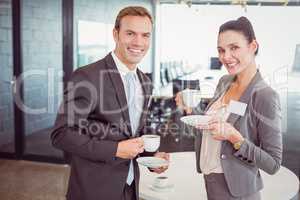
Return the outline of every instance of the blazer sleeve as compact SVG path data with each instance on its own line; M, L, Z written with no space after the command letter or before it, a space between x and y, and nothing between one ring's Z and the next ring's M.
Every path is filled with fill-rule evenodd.
M88 117L95 107L95 101L93 97L94 94L88 89L91 84L86 74L80 71L75 71L72 75L64 92L64 97L63 102L60 107L57 116L54 127L51 134L51 138L53 146L66 152L80 157L94 161L109 161L114 160L117 149L118 141L103 140L98 137L94 136L86 126L83 126L82 122L87 123L96 123L97 127L100 128L101 135L109 134L113 134L113 132L118 130L98 121L91 121Z
M259 146L257 146L247 138L241 147L234 155L249 165L255 165L269 174L275 174L279 170L282 160L282 145L281 122L281 110L280 105L279 96L273 89L267 88L266 90L262 90L263 93L257 94L253 109L251 113L256 122L256 131L258 135Z

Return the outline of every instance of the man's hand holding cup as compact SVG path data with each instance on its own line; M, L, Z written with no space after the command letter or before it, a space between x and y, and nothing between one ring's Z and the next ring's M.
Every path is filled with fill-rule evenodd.
M154 157L161 158L168 161L169 163L169 154L164 152L156 152L157 151L160 145L160 136L158 135L143 135L142 137L144 144L144 150L147 152L155 152ZM152 168L150 169L151 171L159 174L162 173L167 170L169 165L165 166L164 166L156 168Z

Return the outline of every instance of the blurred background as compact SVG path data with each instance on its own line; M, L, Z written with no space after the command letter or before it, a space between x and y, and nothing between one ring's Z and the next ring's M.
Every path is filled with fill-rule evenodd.
M294 0L256 0L214 0L210 1L198 0L0 0L0 158L7 159L39 161L50 163L66 163L61 152L51 146L49 132L54 122L58 107L62 99L63 88L71 73L76 69L100 59L115 48L112 33L115 18L121 8L131 5L145 6L154 16L155 26L152 38L152 45L148 53L139 66L153 81L154 90L148 124L156 133L162 136L161 150L170 152L193 151L194 137L178 119L185 114L176 108L173 95L184 88L200 89L203 95L200 106L204 109L211 98L218 80L226 71L219 61L216 47L218 28L225 21L243 16L248 17L253 25L259 45L259 53L256 60L265 79L280 95L282 110L282 119L284 147L283 165L300 177L300 89L298 85L300 81L300 0Z

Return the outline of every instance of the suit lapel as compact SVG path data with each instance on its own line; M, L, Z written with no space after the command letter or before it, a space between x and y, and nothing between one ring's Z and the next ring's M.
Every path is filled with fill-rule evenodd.
M255 75L240 98L239 101L240 102L247 104L247 108L246 111L248 108L248 106L251 99L252 93L253 95L253 91L255 88L257 83L262 80L261 74L258 70ZM227 121L228 122L234 126L237 122L242 116L235 114L233 114L231 113L228 118Z
M108 73L110 77L114 88L116 92L117 99L119 104L122 115L125 120L126 126L127 128L130 132L125 131L125 134L130 137L132 132L130 124L130 120L127 102L125 91L125 89L122 81L121 76L111 55L112 54L108 54L105 58L107 69L108 69Z
M143 76L141 71L138 68L137 70L137 74L140 82L142 86L143 93L144 99L143 107L140 119L139 124L137 131L137 133L139 133L141 128L142 128L145 122L146 117L147 113L147 109L149 98L150 100L151 92L151 82L150 82Z
M246 89L243 93L239 100L240 102L248 104L245 112L247 112L248 106L251 99L251 97L253 93L254 88L255 88L257 83L262 80L261 74L258 70L257 72L249 84ZM238 128L238 123L240 120L242 116L236 114L230 113L232 114L229 114L228 118L226 121L231 124L232 124L233 127ZM222 149L224 149L226 145L229 145L231 148L232 146L227 140L226 142L222 142Z
M208 105L205 110L205 112L207 112L211 105L221 97L229 88L231 84L234 80L235 77L234 76L230 76L227 80L222 83L220 83L216 89L216 90L215 94L213 98Z

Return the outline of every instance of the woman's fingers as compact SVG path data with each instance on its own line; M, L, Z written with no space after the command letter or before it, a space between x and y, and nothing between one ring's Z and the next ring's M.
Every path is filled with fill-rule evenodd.
M211 134L215 135L219 134L220 135L225 135L228 131L228 127L226 122L224 123L225 122L215 121L211 121L210 123L203 125L204 124L199 124L195 127L202 130L207 130L211 131Z
M210 130L210 126L209 125L205 125L200 124L196 125L197 130L198 129L205 130Z
M202 130L208 130L215 140L226 140L233 141L237 140L234 138L239 138L243 137L237 132L236 134L234 127L230 124L226 122L211 120L208 124L202 125L204 124L199 124L195 127Z
M223 141L221 140L227 140L227 136L223 134L211 134L213 135L213 139L219 140Z
M181 94L182 93L178 92L175 97L175 101L177 106L183 106Z
M204 130L214 130L217 124L216 122L211 122L213 123L203 124L198 124L196 127L196 128Z
M218 123L222 122L218 119L213 117L213 118L209 120L207 124L209 125L217 123Z

